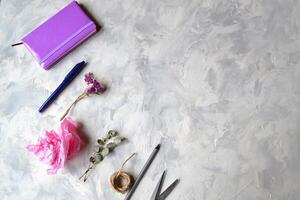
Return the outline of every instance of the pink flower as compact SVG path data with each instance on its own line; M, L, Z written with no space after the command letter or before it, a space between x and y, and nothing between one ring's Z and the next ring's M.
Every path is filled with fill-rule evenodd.
M90 72L84 75L84 81L88 84L92 84L94 80L94 74Z
M32 152L38 157L39 157L41 161L49 165L48 171L47 169L48 174L55 174L59 169L64 167L65 161L70 159L78 153L80 149L80 145L81 141L78 135L78 128L76 123L70 119L67 118L62 121L61 125L61 129L58 134L53 130L45 132L45 138L39 138L38 144L27 145L27 149Z
M106 89L106 87L98 81L95 78L93 74L94 73L88 72L90 73L85 74L85 78L84 79L85 81L88 85L89 86L85 91L88 95L95 94L99 94L103 93Z

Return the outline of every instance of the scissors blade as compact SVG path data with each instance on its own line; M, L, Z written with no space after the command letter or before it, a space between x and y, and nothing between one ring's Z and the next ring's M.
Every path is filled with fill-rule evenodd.
M172 192L178 183L179 181L179 179L176 179L163 193L159 196L158 200L165 200L168 195Z
M165 176L166 172L165 170L162 174L160 179L153 192L150 200L158 200L160 193L163 183Z

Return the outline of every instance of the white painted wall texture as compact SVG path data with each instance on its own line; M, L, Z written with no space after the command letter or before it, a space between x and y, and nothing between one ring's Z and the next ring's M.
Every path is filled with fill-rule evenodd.
M182 181L167 199L180 200L298 200L300 196L300 70L299 66L300 50L300 2L296 0L185 0L79 0L103 27L101 31L67 56L49 71L44 71L23 46L9 47L13 43L18 42L20 38L67 4L68 0L0 0L0 178L0 195L2 200L25 199L61 200L68 199L124 199L109 188L108 177L118 169L122 161L134 151L139 155L124 168L136 176L155 145L162 142L162 149L132 199L139 200L149 199L161 172L168 168L165 186L178 177ZM110 88L105 94L80 101L69 117L83 124L89 143L85 149L55 176L46 176L46 167L24 148L33 142L47 130L59 127L59 118L69 104L83 91L84 82L79 76L45 113L41 114L36 110L55 88L74 64L84 59L89 63L84 72L91 71ZM98 166L85 184L77 179L85 171L95 140L110 129L115 129L129 139Z

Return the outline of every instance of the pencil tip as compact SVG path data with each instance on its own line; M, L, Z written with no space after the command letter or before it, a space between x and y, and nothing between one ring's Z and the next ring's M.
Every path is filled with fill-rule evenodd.
M159 144L154 148L158 150L160 149L160 144Z
M164 176L167 172L167 170L164 170L163 173Z

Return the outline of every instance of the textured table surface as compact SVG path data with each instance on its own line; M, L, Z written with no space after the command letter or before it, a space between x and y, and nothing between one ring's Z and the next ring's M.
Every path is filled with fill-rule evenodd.
M47 72L43 70L23 46L9 47L13 43L18 42L21 37L67 4L68 0L0 0L0 165L0 195L2 200L11 199L124 199L109 188L108 177L118 169L122 161L133 152L139 153L124 169L136 176L156 144L162 143L161 150L132 199L139 200L148 200L162 171L168 169L165 186L178 177L182 181L167 199L184 200L264 200L268 199L295 200L300 199L300 65L300 2L293 0L156 0L79 0L104 28ZM85 149L55 176L46 175L46 167L24 148L48 130L59 127L59 118L66 108L83 89L82 74L91 70L98 78L110 87L103 96L95 96L80 102L70 114L71 118L83 124L86 136L90 142ZM88 159L96 139L110 129L115 129L129 139L98 166L85 184L77 179L88 165ZM41 114L36 110L76 62L84 59L89 63L84 71L52 105L45 113Z

